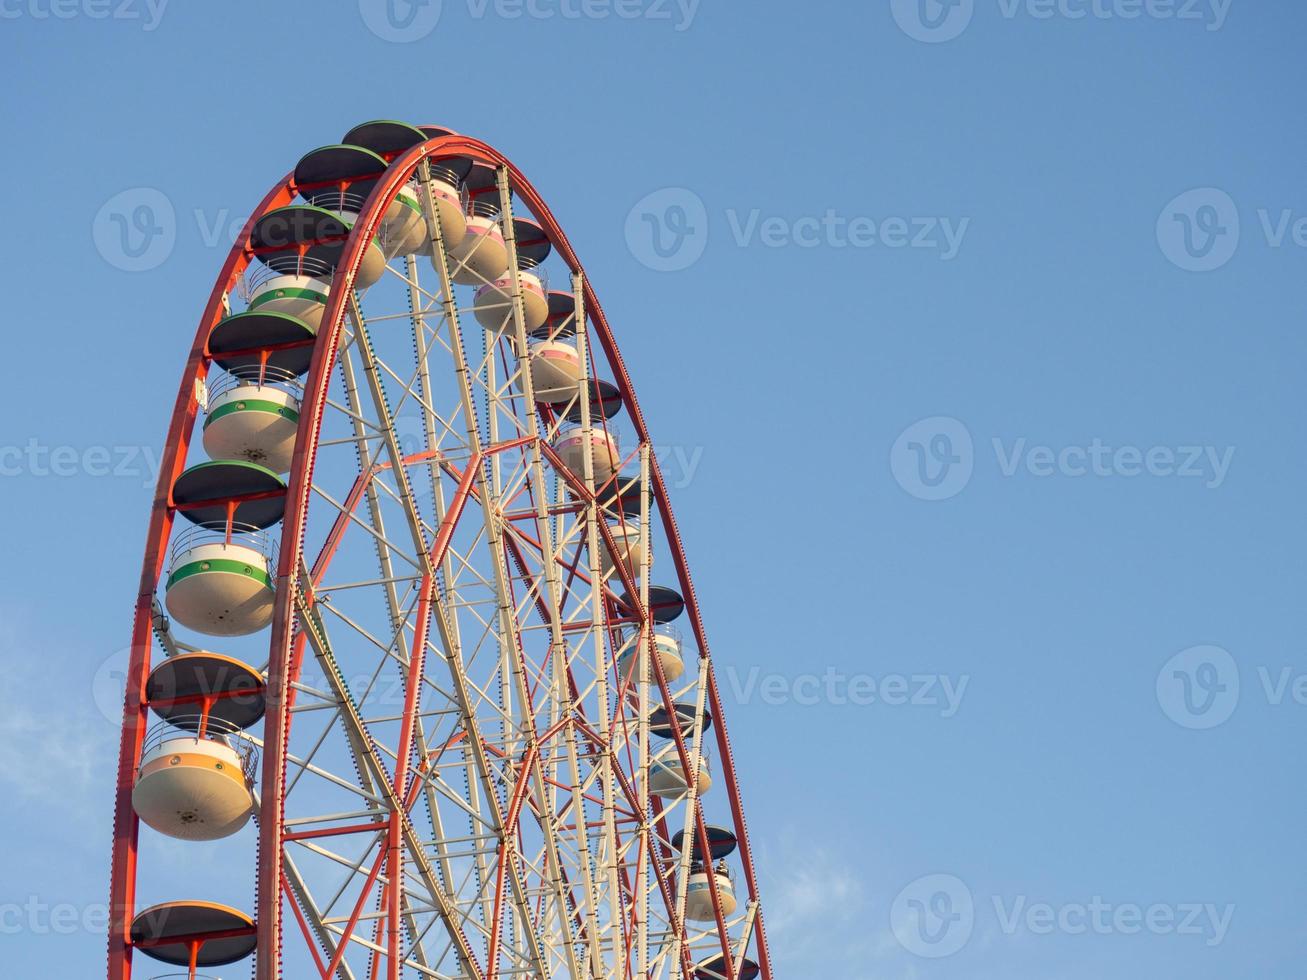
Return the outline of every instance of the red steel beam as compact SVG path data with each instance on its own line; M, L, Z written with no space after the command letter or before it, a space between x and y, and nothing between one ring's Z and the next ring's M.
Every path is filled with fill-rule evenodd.
M175 514L169 505L172 485L183 470L198 409L195 394L196 381L206 376L208 365L205 354L209 334L224 312L224 299L250 261L244 248L255 221L264 213L291 202L289 173L267 193L246 223L226 259L200 319L182 374L165 442L151 510L135 608L127 676L115 798L110 885L110 920L108 940L108 980L130 980L132 968L131 924L135 910L139 823L130 800L148 721L144 693L150 670L154 602Z

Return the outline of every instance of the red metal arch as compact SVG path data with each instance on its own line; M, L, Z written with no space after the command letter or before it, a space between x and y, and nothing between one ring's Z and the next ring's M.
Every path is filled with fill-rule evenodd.
M256 220L266 212L290 203L295 195L289 173L271 189L251 215L229 253L201 317L184 368L160 462L160 470L151 509L139 588L135 606L127 675L114 808L108 948L109 980L128 980L131 974L130 930L135 909L136 864L139 824L130 799L147 727L147 711L143 696L150 669L154 600L175 515L170 506L172 485L183 470L198 410L194 386L207 375L209 362L206 353L208 335L223 315L225 298L249 263L248 240Z
M301 548L322 417L347 305L367 243L375 236L385 211L422 162L460 156L508 169L511 186L544 228L554 248L573 273L585 272L575 252L544 200L513 163L491 146L466 136L449 135L418 144L394 160L365 202L340 258L310 366L300 415L309 425L301 430L288 480L287 506L282 533L270 648L259 851L257 978L272 980L280 975L285 752L291 699L289 686L296 668L292 639L294 618L289 586ZM263 214L292 202L298 190L289 174L274 186L255 210L229 254L203 314L184 369L170 425L153 502L133 626L115 804L109 947L109 980L130 980L131 968L130 928L134 911L138 822L131 804L132 785L145 734L147 710L142 698L150 667L152 611L174 517L169 491L183 469L197 413L196 383L208 374L207 337L224 312L224 299L252 258L248 240L255 221ZM750 899L758 901L757 881L722 705L710 660L707 697L718 723L714 727ZM710 653L685 553L656 457L651 459L651 480L697 643L705 656ZM583 276L585 305L640 441L648 441L648 432L621 355L589 279ZM764 980L772 977L761 908L755 923L759 965ZM707 840L701 813L697 829L705 848Z

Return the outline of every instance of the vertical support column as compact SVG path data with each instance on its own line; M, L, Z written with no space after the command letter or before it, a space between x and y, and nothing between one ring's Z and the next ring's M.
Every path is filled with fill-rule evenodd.
M751 900L748 904L740 938L737 945L732 980L740 980L741 974L759 909L758 901Z
M593 427L590 408L590 392L587 384L580 390L584 482L590 498L586 503L587 545L592 592L592 627L598 708L597 717L598 732L604 747L600 759L600 780L603 788L602 807L604 865L607 878L610 940L614 958L612 977L626 977L626 947L623 941L624 921L620 890L615 809L616 788L613 773L610 719L611 709L604 630L598 628L604 617L602 564L600 559L599 506L594 499L595 488ZM578 355L588 361L583 339L585 334L578 322Z
M640 604L645 613L640 625L639 648L644 653L639 657L638 730L638 784L640 823L640 863L637 875L636 897L638 922L637 943L637 963L641 980L648 978L648 936L649 896L648 871L653 860L650 825L649 778L650 745L649 718L650 707L648 693L653 682L651 657L656 656L656 643L653 633L653 620L649 610L649 591L653 558L650 528L650 494L649 471L650 448L647 442L642 442L640 448L640 504L641 538L644 558L640 582Z
M588 822L585 818L584 797L580 790L581 776L576 747L578 740L576 725L569 720L568 733L569 759L573 773L574 822L577 826L578 850L586 880L587 900L587 933L590 937L591 975L596 980L608 976L600 947L598 915L598 896L595 886L594 858L590 851ZM584 279L580 273L574 273L572 279L575 309L578 358L582 369L578 396L583 428L583 480L588 491L593 496L593 459L587 440L591 431L589 407L589 360L587 350L587 323L584 301ZM608 709L606 676L602 669L602 636L598 628L602 617L602 585L598 574L597 536L594 520L594 504L592 500L585 503L587 538L586 546L589 552L592 595L591 604L591 633L595 638L598 659L601 664L598 679L600 699L603 705L599 720L602 730L606 730ZM605 754L601 769L601 779L608 758ZM609 780L604 779L605 795L608 790Z
M512 286L512 313L514 325L514 344L526 416L525 434L536 437L527 451L543 559L543 571L550 614L550 638L554 677L550 698L550 731L562 715L564 698L570 713L570 691L566 682L566 641L562 628L562 588L556 562L555 539L546 496L541 435L529 355L525 306L517 258L510 186L507 171L501 168L497 177ZM580 977L580 966L575 953L575 939L568 911L558 848L556 815L549 773L555 755L546 744L539 752L532 777L545 833L545 857L557 907L559 934L571 977ZM523 700L523 725L534 725L529 704Z
M685 923L690 863L697 837L693 832L697 821L698 795L698 775L702 762L702 730L706 696L709 659L701 653L699 665L698 690L692 727L691 747L688 756L689 766L684 768L687 790L684 800L685 810L677 880L675 926L677 932L674 947L674 959L683 977L682 952L686 930ZM675 734L680 731L680 719L673 702L669 710L669 721ZM710 854L704 854L708 860L708 868L712 868Z

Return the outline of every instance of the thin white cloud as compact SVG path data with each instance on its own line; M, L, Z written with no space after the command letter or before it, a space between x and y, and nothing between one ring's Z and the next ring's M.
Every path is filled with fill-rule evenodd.
M868 928L870 908L864 877L848 860L848 856L825 846L806 841L797 835L789 835L767 846L763 866L769 870L762 885L770 947L774 959L792 972L819 969L847 971L864 965L875 954L876 932Z
M54 802L71 809L105 783L101 775L113 760L100 725L76 716L52 716L49 711L37 712L7 692L0 695L0 785L21 799Z
M106 803L105 787L112 786L116 740L107 737L103 720L83 694L89 690L89 681L58 676L59 657L47 650L37 658L31 652L42 647L33 637L23 637L14 617L6 616L0 630L0 740L0 787L18 800L56 803L60 811L87 816L90 802Z

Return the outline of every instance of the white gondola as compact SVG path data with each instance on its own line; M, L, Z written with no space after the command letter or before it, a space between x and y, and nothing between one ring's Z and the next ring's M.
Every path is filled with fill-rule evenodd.
M208 401L203 430L203 446L212 459L241 460L257 463L279 474L290 471L299 424L299 386L295 375L278 369L246 367L233 369L222 376L208 392Z
M578 477L584 477L585 456L588 450L592 463L593 480L598 485L608 481L617 470L621 460L618 436L610 425L607 430L596 421L592 424L588 439L581 425L563 426L553 444L553 448L566 467Z
M365 248L354 281L355 288L362 290L372 286L381 279L384 274L389 256L382 246L384 238L380 235L374 235ZM345 226L346 232L351 232L359 216L359 211L363 205L363 198L345 193L337 196L328 203L318 205L336 215ZM398 209L404 206L393 201L390 209Z
M262 674L240 660L207 651L193 651L164 658L152 671L145 687L145 699L151 711L163 721L146 736L133 790L133 807L141 820L156 831L180 840L207 841L229 837L245 826L255 809L253 786L258 761L254 743L242 733L263 719L266 709L266 686Z
M384 158L366 147L344 143L319 147L304 155L297 164L293 176L301 195L308 204L334 213L352 227L388 165ZM380 278L387 260L403 253L416 225L421 221L421 212L415 200L401 194L391 201L382 215L374 239L370 241L356 279L358 288L370 286Z
M457 180L450 172L433 163L430 187L434 208L440 222L441 234L447 250L460 246L467 234L468 220L465 211L465 205L457 185ZM432 255L432 240L424 218L418 231L413 251L424 256ZM421 188L417 189L416 199L421 202Z
M545 323L533 331L528 341L526 361L529 365L534 396L537 401L555 406L567 405L577 397L584 372L576 344L575 299L572 293L559 290L549 290L546 294L547 313ZM522 375L518 374L517 386L520 391L523 387Z
M656 624L653 633L656 662L660 666L666 681L670 684L681 676L684 670L683 643L680 631L668 624ZM643 661L648 647L638 643L638 631L630 631L625 639L630 643L619 657L617 663L619 680L625 680L630 673L632 684L640 684L643 676ZM651 668L649 677L652 684L657 685L657 675Z
M283 274L265 266L260 266L248 272L241 282L241 294L246 299L248 310L282 313L298 318L315 331L319 328L330 292L330 269L324 265L318 270L322 275L294 274Z
M507 248L500 222L501 205L495 167L481 163L475 163L467 175L464 184L468 199L468 212L465 237L456 245L446 246L455 284L478 285L495 282L507 271L509 262Z
M416 253L426 239L426 225L416 191L410 184L400 188L395 199L387 210L382 223L382 238L387 254L393 257Z
M496 217L473 214L466 219L465 235L458 245L448 246L453 282L465 285L478 284L498 279L508 268L507 248Z
M689 877L686 890L686 918L697 921L710 921L715 919L715 912L712 900L710 870L702 867L698 867ZM711 870L711 874L715 877L719 900L723 917L731 915L736 910L737 904L732 878L723 865Z
M547 277L541 265L551 252L552 247L541 225L532 219L515 217L512 222L514 234L514 251L518 267L517 280L520 287L526 332L533 332L544 326L549 319L550 309ZM480 324L488 330L511 333L515 328L513 292L515 279L509 269L504 274L477 290L474 301L474 314Z
M513 284L511 274L505 273L492 282L484 285L476 292L474 300L474 314L478 322L487 329L499 332L512 331L514 327L512 296ZM520 271L518 275L523 303L525 328L529 331L537 329L545 323L548 313L547 294L547 283L542 270Z
M415 252L425 238L425 223L417 196L413 189L408 186L401 188L382 216L377 232L367 250L356 281L357 288L366 288L380 279L387 260ZM316 205L336 214L352 228L365 203L365 197L358 192L334 192L315 194L312 199Z
M271 624L274 602L275 542L266 529L279 522L284 514L286 486L278 474L260 465L242 461L216 460L193 466L178 477L172 488L173 504L192 525L174 534L165 600L169 614L182 625L212 636L240 636L255 632Z
M165 603L170 616L186 627L210 636L239 636L254 633L270 625L275 601L271 540L261 529L235 524L229 536L224 525L213 526L196 525L181 532L175 538L166 589Z
M620 520L612 517L606 521L609 533L613 540L613 548L609 546L601 532L599 539L599 552L601 569L606 576L616 574L616 566L620 562L632 577L638 576L644 567L647 549L639 520L631 516L625 516Z
M465 205L460 187L462 181L472 167L472 160L460 156L430 160L430 191L434 208L440 222L443 239L448 249L461 243L466 233ZM455 135L453 131L439 126L416 127L400 121L383 119L366 122L352 128L342 139L342 144L364 148L388 163L412 147L433 138ZM401 254L432 255L431 236L420 207L425 194L419 177L399 193L405 203L414 203L420 220L404 241Z
M691 784L676 745L674 727L679 730L691 766L697 772L696 791L700 794L707 792L712 786L710 747L706 739L713 723L712 715L704 710L701 725L701 737L699 757L696 765L693 753L694 719L697 709L692 703L675 704L675 712L671 714L664 708L656 709L649 717L650 732L667 743L659 749L651 761L649 770L650 792L660 796L678 797L687 793Z
M673 798L685 795L689 788L689 781L673 744L657 759L651 761L649 772L649 791L654 795ZM711 789L712 781L709 756L705 750L701 755L697 769L696 792L701 795Z
M545 340L537 339L529 342L527 359L530 367L533 392L537 401L553 405L565 404L575 398L582 375L582 367L575 343L565 340ZM522 390L522 382L519 377L517 388Z
M229 837L244 827L254 812L253 781L257 764L252 743L241 739L232 728L213 719L202 733L199 729L197 717L194 732L188 732L166 723L153 731L147 739L133 792L133 808L146 824L165 835L182 840L207 841Z

